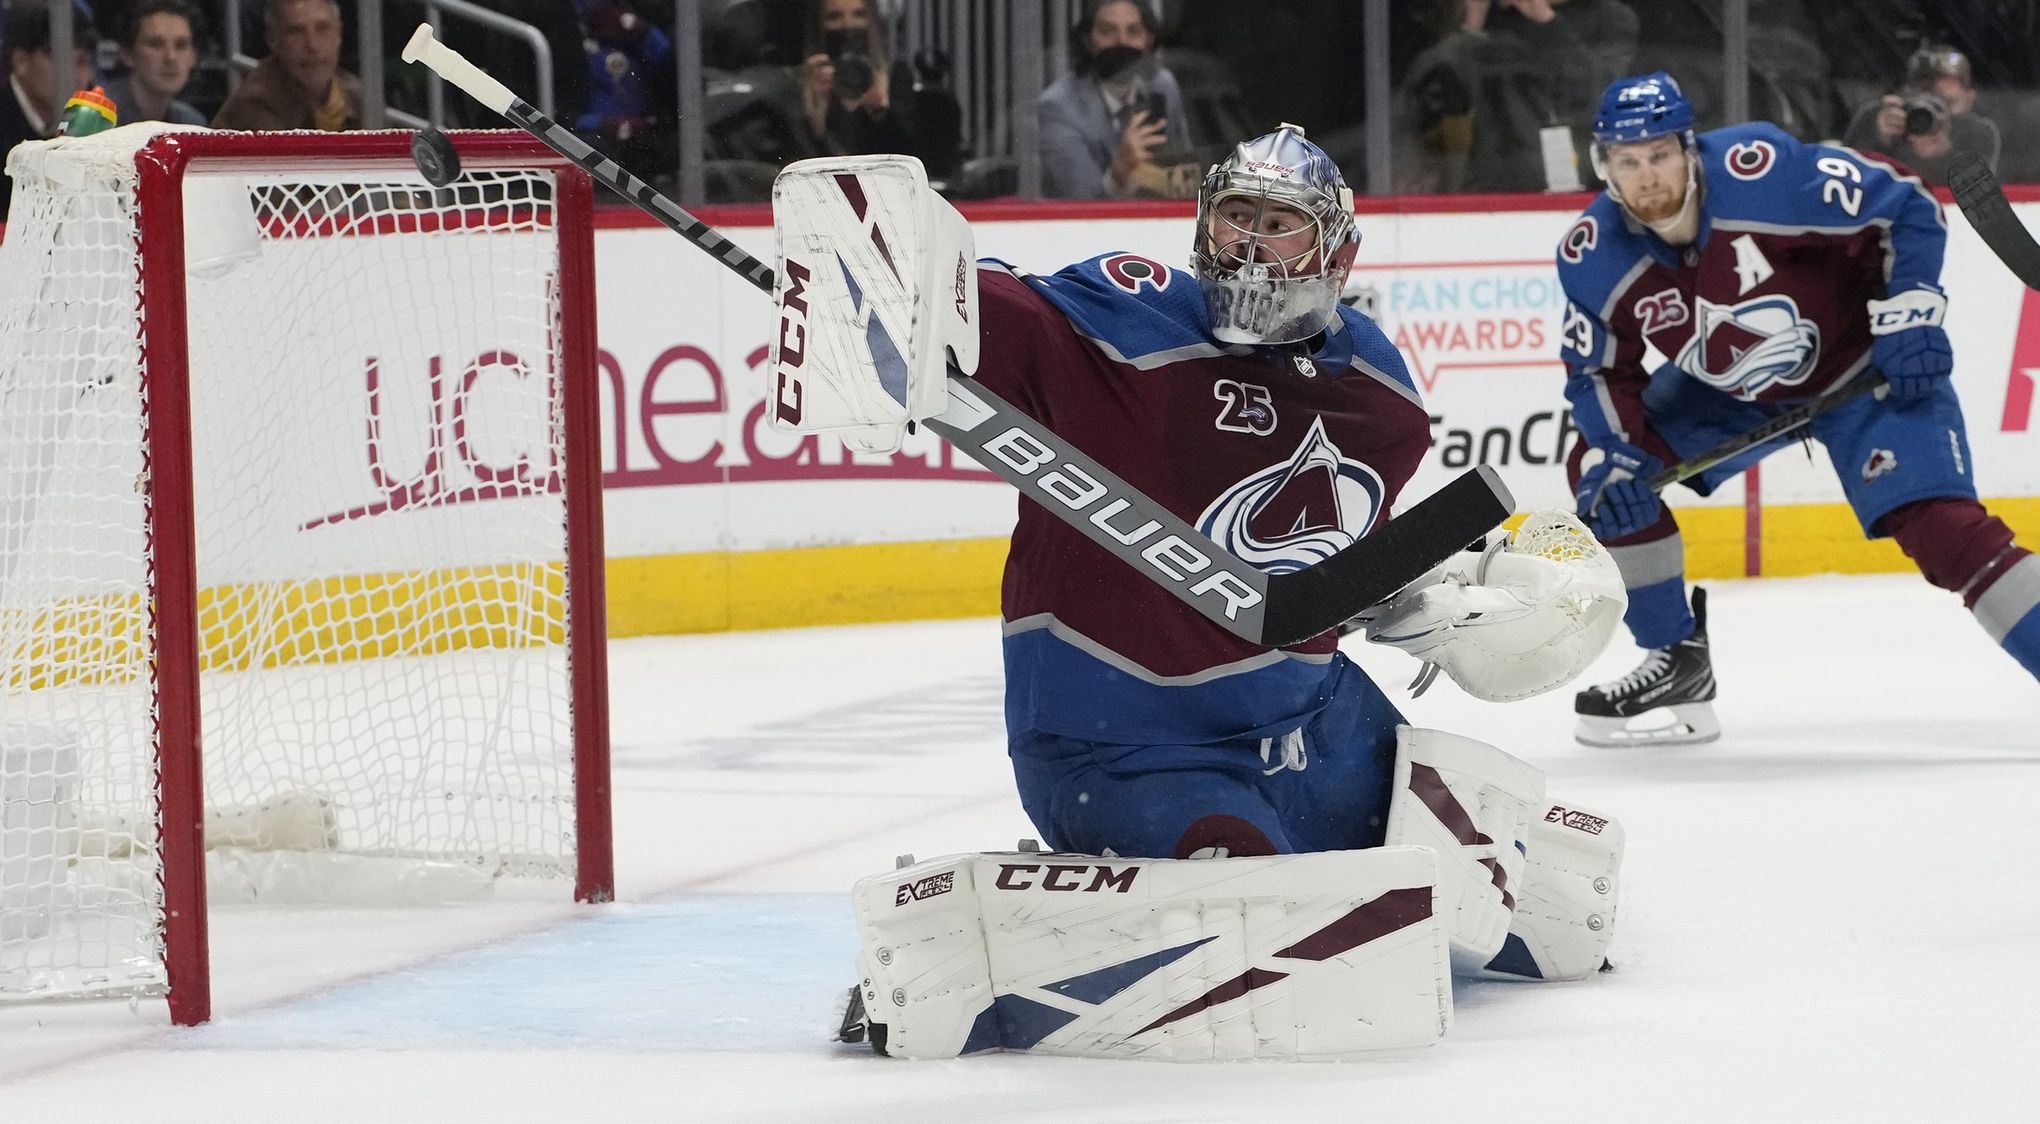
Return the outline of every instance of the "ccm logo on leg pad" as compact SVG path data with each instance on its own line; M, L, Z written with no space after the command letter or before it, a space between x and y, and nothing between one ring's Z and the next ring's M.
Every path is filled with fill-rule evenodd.
M1139 872L1138 866L1116 869L1106 865L1066 864L1008 864L1000 864L1000 872L995 882L996 887L1003 890L1025 890L1038 888L1049 891L1096 893L1109 889L1121 893L1129 893Z

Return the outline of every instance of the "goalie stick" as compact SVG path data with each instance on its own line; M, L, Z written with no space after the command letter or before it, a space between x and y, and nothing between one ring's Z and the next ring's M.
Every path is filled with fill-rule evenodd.
M1306 641L1391 596L1513 514L1513 497L1492 468L1481 465L1329 558L1305 569L1271 574L1249 565L952 366L947 409L922 424L1220 626L1260 646L1279 647ZM603 155L435 38L429 24L422 24L405 47L403 60L420 63L519 126L768 294L774 286L773 270Z
M1949 186L1960 209L1980 238L2026 287L2040 292L2040 244L2018 219L1988 164L1975 153L1958 149L1951 158Z

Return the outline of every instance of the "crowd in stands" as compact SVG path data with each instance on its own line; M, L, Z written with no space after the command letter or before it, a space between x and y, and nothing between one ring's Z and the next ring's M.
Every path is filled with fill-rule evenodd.
M80 1L73 4L72 39L75 56L68 88L102 87L116 108L118 123L158 121L236 129L355 129L362 125L360 79L340 66L343 10L337 0L270 0L250 5L260 11L266 55L221 97L210 92L223 86L197 82L201 57L218 49L210 33L216 18L187 0L130 0L93 6ZM42 0L9 0L0 29L6 89L0 99L0 153L22 140L56 135L64 102L57 87L49 5Z
M1015 89L1001 113L1034 115L1043 194L1064 199L1186 198L1229 142L1289 120L1305 124L1358 188L1367 180L1361 4L1338 0L1243 5L1224 0L1081 0L1039 94ZM1540 191L1595 184L1583 131L1597 93L1615 76L1666 67L1685 84L1707 127L1724 123L1720 0L1413 0L1393 5L1390 187L1400 193ZM2011 181L2040 181L2040 0L1750 0L1750 116L1775 121L1798 136L1879 152L1940 184L1954 151L1976 151ZM763 199L779 166L813 155L904 152L921 158L936 186L960 198L1013 194L1018 185L1012 128L974 137L951 61L942 50L913 49L898 23L911 0L701 0L709 200ZM356 57L353 0L242 0L240 48L260 61L245 71L226 58L223 0L73 0L76 85L104 85L123 122L158 120L246 129L354 129L363 122L361 81L341 62ZM560 118L657 185L670 188L678 162L675 19L678 0L494 0L491 9L536 25L558 50L553 91ZM0 32L0 148L55 132L62 110L45 0L0 0L7 10ZM449 20L446 37L515 90L537 83L528 46ZM422 114L424 76L394 60L417 12L398 0L385 11L388 102ZM452 97L453 124L494 125L485 112ZM955 14L984 0L956 0Z

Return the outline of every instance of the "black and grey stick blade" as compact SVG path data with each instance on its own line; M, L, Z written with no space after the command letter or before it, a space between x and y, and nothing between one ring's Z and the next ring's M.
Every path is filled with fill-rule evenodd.
M1297 643L1334 628L1362 609L1385 600L1507 519L1514 511L1514 498L1493 467L1483 465L1468 471L1403 514L1392 519L1350 547L1315 566L1270 578L1261 642L1274 647Z
M1964 215L1983 241L2028 288L2040 290L2040 244L2013 211L1997 179L1986 162L1975 153L1957 149L1951 158L1949 186Z

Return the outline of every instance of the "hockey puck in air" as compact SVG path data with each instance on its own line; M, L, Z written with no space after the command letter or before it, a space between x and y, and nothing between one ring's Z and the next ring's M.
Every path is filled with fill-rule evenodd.
M411 143L411 151L418 169L427 181L436 187L445 187L452 183L461 173L459 158L449 138L441 130L426 128L416 132Z

